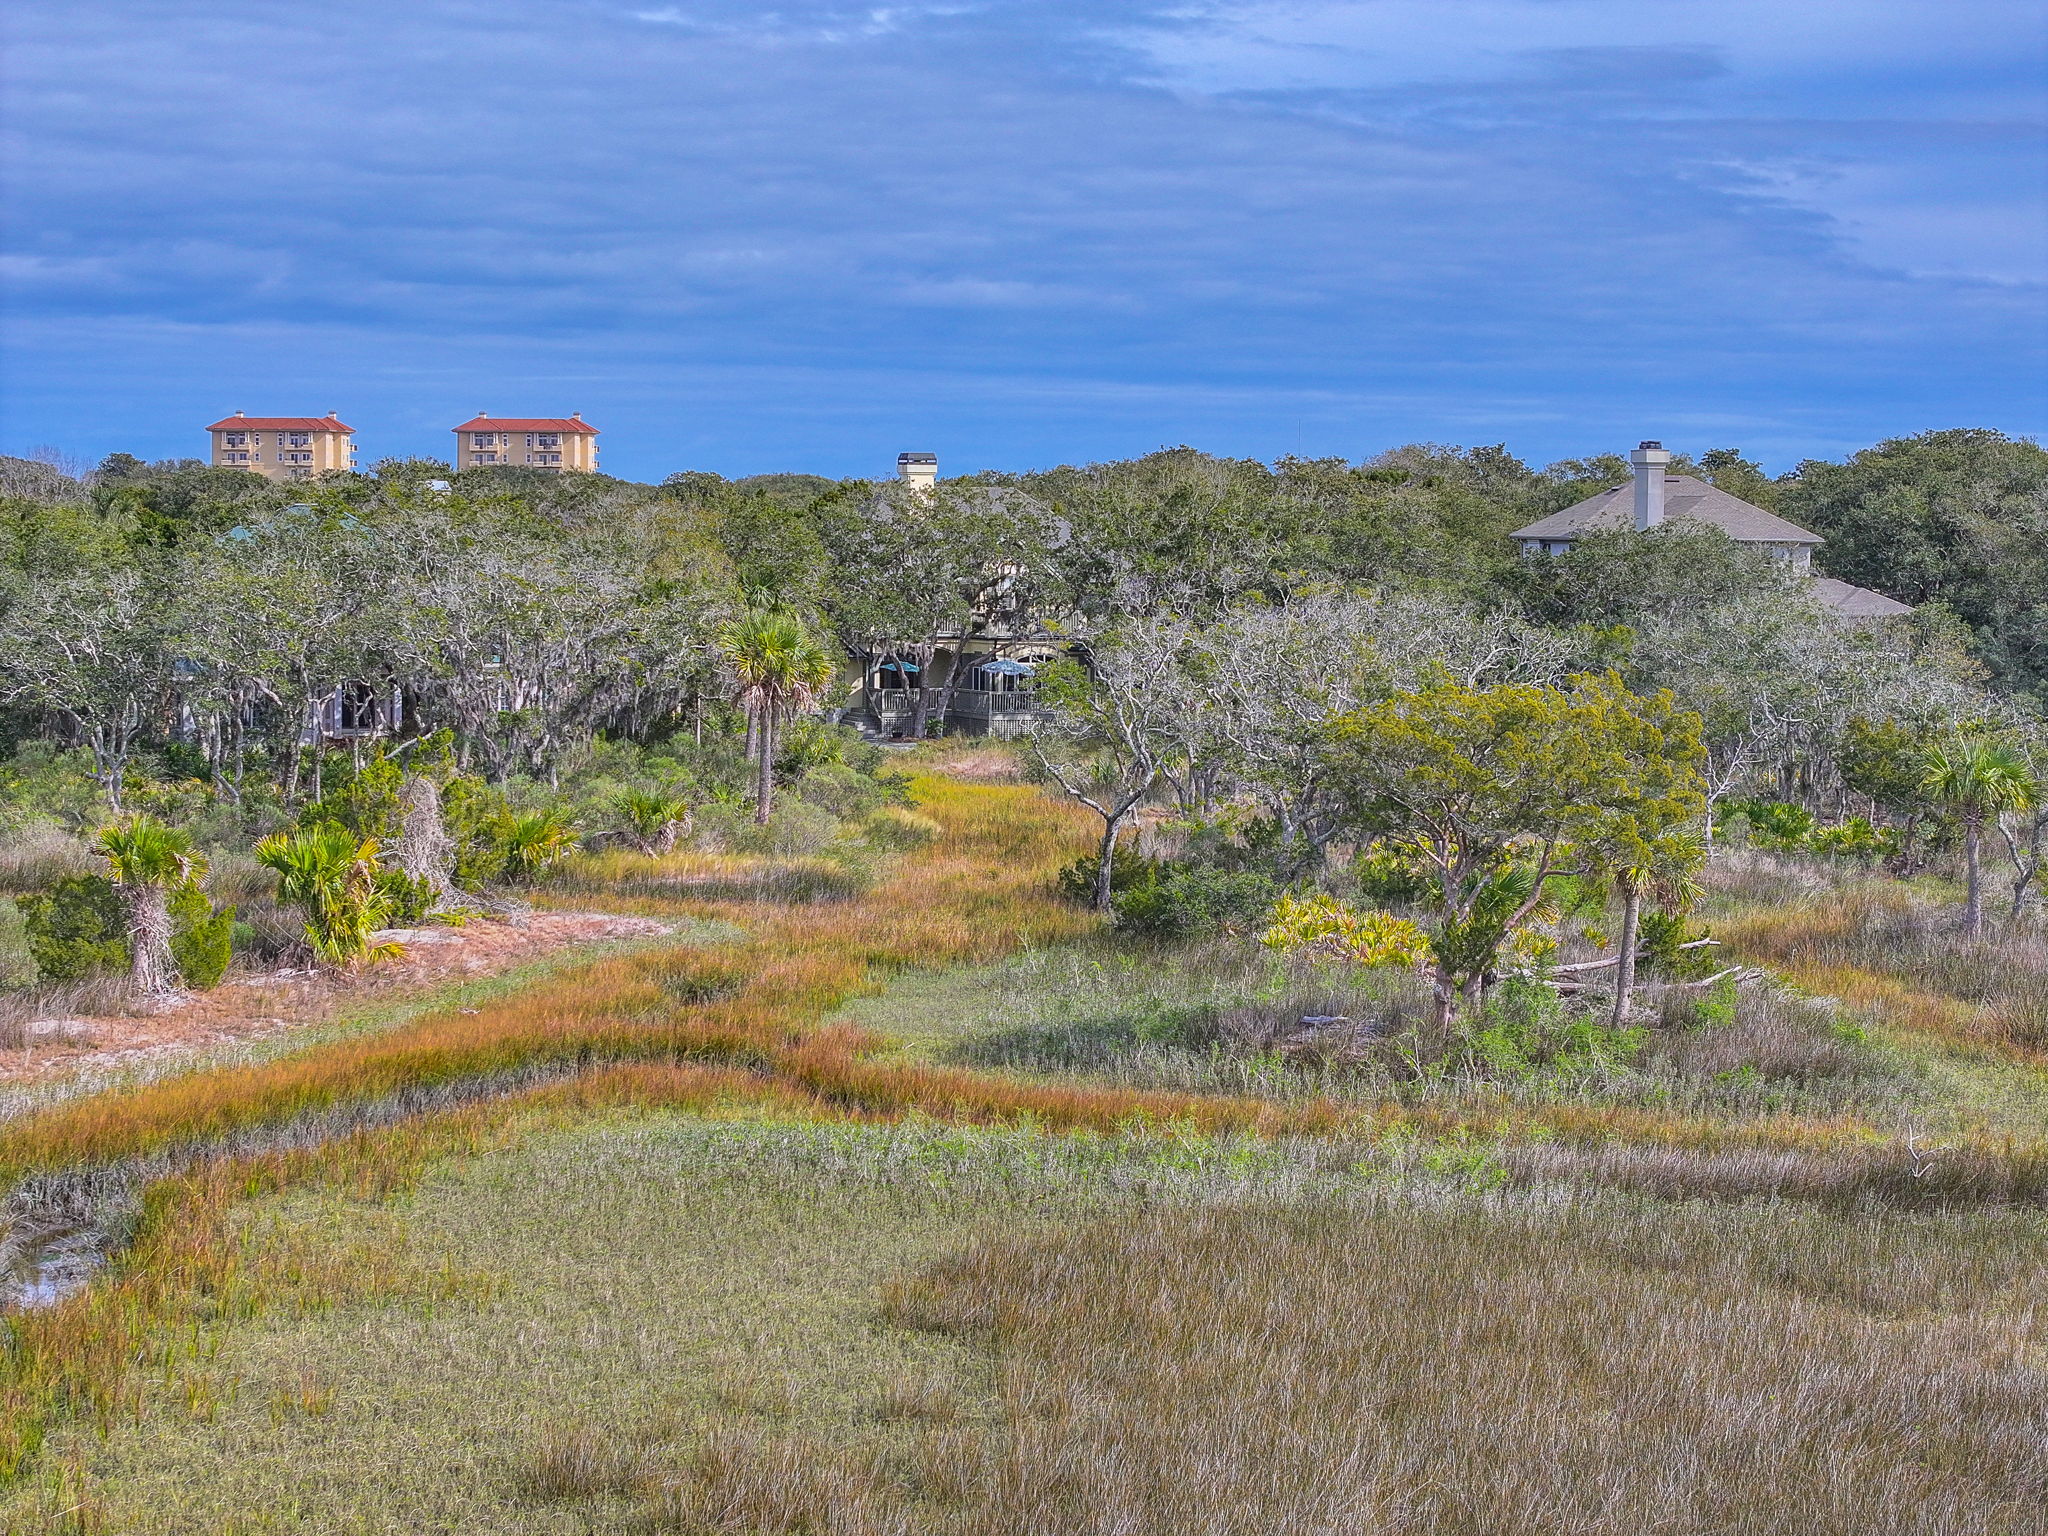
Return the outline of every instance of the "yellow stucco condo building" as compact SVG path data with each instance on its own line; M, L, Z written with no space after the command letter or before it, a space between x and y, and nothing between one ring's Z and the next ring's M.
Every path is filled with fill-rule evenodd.
M353 430L331 412L323 417L251 417L240 411L210 425L213 464L250 470L277 480L298 480L329 472L354 469Z
M511 465L560 472L594 472L598 469L596 437L599 431L574 413L568 418L492 418L483 412L453 429L457 440L454 467L459 470L492 465Z

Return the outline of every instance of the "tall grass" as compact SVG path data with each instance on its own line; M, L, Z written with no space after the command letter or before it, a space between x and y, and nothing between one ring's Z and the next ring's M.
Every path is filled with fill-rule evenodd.
M1717 926L1717 932L1741 954L1769 963L1810 988L1874 1010L1887 1021L1910 1031L2027 1060L2048 1062L2048 937L2026 928L1976 940L1958 933L1953 915L1896 883L1868 882L1844 886L1797 902L1744 911Z
M886 1308L895 1323L981 1340L1000 1362L1001 1427L936 1426L913 1448L848 1453L756 1426L724 1430L653 1494L648 1515L657 1528L698 1532L1091 1536L1314 1536L1368 1530L1393 1536L1492 1536L1505 1532L1680 1536L2015 1536L2048 1531L2044 1325L2030 1301L2048 1274L2032 1227L2007 1221L1878 1223L1770 1214L1398 1205L1369 1208L1159 1209L1052 1235L993 1242L893 1289Z

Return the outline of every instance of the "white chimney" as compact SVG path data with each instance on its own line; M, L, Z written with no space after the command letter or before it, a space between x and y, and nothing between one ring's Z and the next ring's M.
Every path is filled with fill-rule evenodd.
M1661 525L1664 520L1665 492L1665 472L1672 457L1656 440L1645 440L1629 455L1634 474L1634 525L1637 532L1644 532Z
M922 490L930 489L935 483L938 475L938 462L935 454L926 452L902 452L897 459L899 477L912 488Z

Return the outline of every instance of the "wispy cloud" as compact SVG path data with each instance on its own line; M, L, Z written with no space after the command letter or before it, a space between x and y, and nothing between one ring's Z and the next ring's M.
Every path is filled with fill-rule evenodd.
M528 378L528 407L605 412L609 463L624 471L870 466L900 447L881 433L944 427L978 464L1093 456L1203 435L1234 452L1367 451L1400 436L1512 438L1534 456L1595 448L1672 423L1741 423L1788 456L1883 432L1966 420L2036 430L2044 413L2044 321L2038 34L2023 4L1957 0L1948 9L1752 0L1342 0L1215 4L1064 0L888 5L602 0L373 0L315 14L250 0L84 0L16 19L4 67L8 442L61 441L113 365L127 428L80 450L190 451L194 422L347 384L370 457Z

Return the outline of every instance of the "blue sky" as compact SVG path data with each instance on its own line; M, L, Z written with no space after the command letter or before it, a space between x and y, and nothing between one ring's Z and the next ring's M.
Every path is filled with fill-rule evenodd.
M31 0L10 9L5 39L0 451L196 455L215 415L342 411L364 457L448 450L448 427L472 414L584 414L601 427L606 468L641 479L681 469L887 473L899 448L934 449L947 473L1123 456L1178 442L1269 459L1292 451L1357 457L1401 441L1502 442L1536 462L1662 438L1675 447L1741 446L1776 468L1929 427L1983 425L2034 435L2048 425L2048 11L2033 0L947 0L859 6L828 0L364 0L315 8L258 0Z

